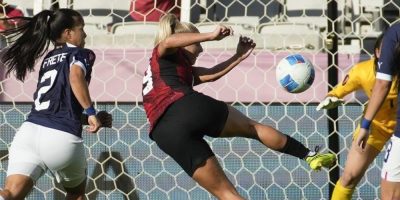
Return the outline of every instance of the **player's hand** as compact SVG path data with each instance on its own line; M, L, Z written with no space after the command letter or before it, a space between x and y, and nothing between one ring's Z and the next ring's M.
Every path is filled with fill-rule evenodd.
M318 111L322 109L331 109L343 104L344 102L344 100L333 96L329 96L327 97L321 102L320 103L317 107L316 110Z
M254 49L256 45L252 39L248 37L242 36L240 36L239 41L237 46L236 55L238 55L242 60L248 57Z
M233 29L229 26L218 25L214 31L212 33L211 40L217 40L217 41L222 39L228 36L234 35L233 34Z
M87 131L91 133L95 133L99 130L101 126L101 122L100 121L96 115L90 115L92 116L88 116L88 126Z
M112 127L112 123L113 119L112 120L112 115L105 111L99 111L97 114L97 118L98 118L101 124L101 127L106 127L110 128Z
M356 139L355 140L357 148L356 147L357 151L362 152L365 150L365 147L367 143L367 140L369 136L369 129L361 128L360 129Z

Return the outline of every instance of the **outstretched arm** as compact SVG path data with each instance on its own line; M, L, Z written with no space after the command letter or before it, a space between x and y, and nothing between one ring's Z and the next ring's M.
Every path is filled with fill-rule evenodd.
M193 74L195 78L195 80L194 84L197 85L202 83L209 82L217 80L226 74L239 64L242 61L248 57L254 49L256 45L253 41L253 40L247 37L243 37L241 36L239 40L236 52L232 57L225 61L211 68L198 67L194 67L193 70Z
M336 85L327 95L324 100L322 100L316 109L318 111L322 109L331 109L343 104L345 102L342 98L349 94L350 93L357 90L361 88L361 84L364 82L367 82L371 80L364 78L366 77L359 77L363 75L359 75L362 74L366 74L362 72L371 68L370 64L374 63L369 61L367 62L362 62L355 65L344 78L342 82Z
M158 48L158 52L160 57L164 56L174 52L176 48L183 47L202 42L216 40L220 40L224 38L233 34L233 30L229 27L223 26L217 26L215 30L213 32L207 33L177 33L173 34L164 40L159 43Z

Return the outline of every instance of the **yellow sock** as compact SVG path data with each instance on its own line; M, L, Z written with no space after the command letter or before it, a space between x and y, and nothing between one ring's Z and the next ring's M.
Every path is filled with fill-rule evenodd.
M352 196L353 193L355 189L353 188L346 188L341 185L340 180L338 180L335 186L332 196L331 200L351 200Z

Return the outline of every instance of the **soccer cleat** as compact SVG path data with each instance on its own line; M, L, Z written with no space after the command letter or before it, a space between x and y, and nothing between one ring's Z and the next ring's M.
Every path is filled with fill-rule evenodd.
M312 169L317 171L321 169L321 167L329 168L333 166L334 165L336 161L336 157L334 154L330 153L326 153L322 154L318 153L319 149L319 147L318 145L315 149L315 154L312 156L307 156L305 160L307 160L306 161Z

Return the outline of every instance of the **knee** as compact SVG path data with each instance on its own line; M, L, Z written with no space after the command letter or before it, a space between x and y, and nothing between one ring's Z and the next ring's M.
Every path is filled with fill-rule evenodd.
M259 139L261 136L262 138L264 134L268 134L270 131L270 127L266 125L258 123L258 122L251 121L248 125L247 128L247 130L250 134Z
M261 126L263 125L250 121L247 123L246 123L240 127L237 127L235 131L240 134L236 135L239 136L244 137L252 139L256 139L259 140L259 135L263 127Z
M384 200L400 200L400 195L397 195L393 193L388 192L390 193L381 193L381 199Z
M263 125L259 123L249 120L249 121L246 127L247 130L246 131L253 134L257 134L258 130L261 128L262 128Z
M344 172L342 176L340 177L340 181L343 187L348 188L353 188L357 185L358 181L358 177L353 174L354 173Z
M18 196L14 193L8 189L3 189L5 190L0 191L0 200L11 200L18 199Z

